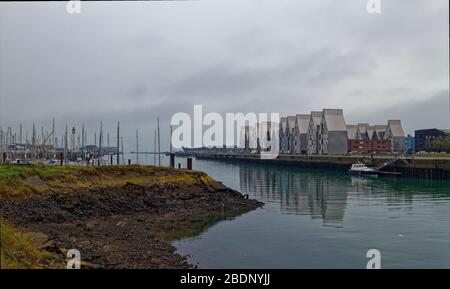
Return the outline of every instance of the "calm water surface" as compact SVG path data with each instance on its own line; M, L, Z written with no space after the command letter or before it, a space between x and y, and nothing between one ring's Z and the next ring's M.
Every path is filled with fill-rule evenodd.
M386 268L450 268L450 183L432 181L381 178L375 179L351 177L345 173L249 164L234 164L212 161L194 160L194 169L205 171L214 178L239 191L266 203L264 207L229 220L219 222L198 235L173 242L180 254L191 256L190 261L202 268L365 268L368 260L366 256L367 250L374 248L381 251L381 267Z

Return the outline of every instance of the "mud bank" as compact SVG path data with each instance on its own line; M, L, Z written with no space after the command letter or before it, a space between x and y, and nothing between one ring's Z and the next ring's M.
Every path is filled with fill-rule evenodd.
M0 194L0 212L4 220L27 232L30 239L42 250L52 253L53 261L44 263L42 267L53 267L57 264L64 264L66 250L79 249L83 268L190 268L196 265L187 263L187 257L178 255L170 240L197 234L218 221L238 215L260 207L263 203L250 199L212 179L204 173L188 171L147 167L100 167L92 169L41 175L38 168L34 171L34 175L20 173L15 177L8 177L7 183L17 184L19 188L24 183L31 192L24 194L10 194Z

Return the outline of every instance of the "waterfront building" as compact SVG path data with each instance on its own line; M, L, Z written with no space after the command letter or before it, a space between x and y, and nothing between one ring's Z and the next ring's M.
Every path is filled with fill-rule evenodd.
M288 151L288 143L287 124L287 117L281 117L280 122L279 136L280 138L280 153L287 153Z
M239 134L239 148L243 149L245 152L249 152L249 133L250 127L247 125L243 126L241 126Z
M409 134L405 137L405 146L406 150L410 153L415 151L415 137L414 137Z
M369 153L371 149L371 142L369 139L367 128L369 127L369 123L360 123L356 125L348 125L346 126L348 134L348 153Z
M371 125L367 126L366 130L367 138L368 140L372 140L374 131L375 131L375 127L374 125Z
M386 131L387 125L374 125L374 130L372 136L372 140L384 140L384 136Z
M292 154L294 153L295 133L295 128L296 116L288 116L287 119L287 124L286 131L288 142L287 153Z
M388 123L384 137L385 140L389 140L391 143L391 151L398 152L404 152L405 150L405 136L403 128L400 120L388 120Z
M297 114L296 117L295 127L294 140L294 153L297 154L307 154L307 136L309 124L311 116L312 115L306 114Z
M310 117L310 118L307 135L307 154L310 155L317 155L319 152L319 134L320 126L322 118L322 111L312 111Z
M356 135L355 140L362 141L364 141L369 139L367 129L369 126L369 124L367 123L359 123L357 126Z
M272 143L271 142L274 137L275 139L279 137L279 133L276 129L276 126L280 124L273 122L261 122L258 126L258 137L257 135L258 143L258 149L262 149L270 152Z
M370 140L363 140L353 139L349 139L348 142L348 152L353 153L368 153L372 151L372 141Z
M377 152L390 152L392 148L392 144L391 141L384 138L386 131L387 125L374 125L374 129L372 135L371 142L372 140L372 151Z
M387 152L391 151L391 142L384 139L384 133L386 129L387 125L370 125L366 123L361 123L353 127L352 125L347 126L347 130L349 134L348 148L348 152L353 153L372 153Z
M434 129L428 129L416 130L415 133L415 151L418 152L424 151L427 152L432 152L437 150L432 146L432 141L436 139L441 137L445 137L446 135L450 134L450 130L432 128Z
M239 146L242 150L243 148L245 152L251 152L257 149L257 134L255 126L244 125L246 126L242 126L240 131Z
M347 130L343 113L343 109L324 109L321 121L320 129L319 134L320 143L319 154L325 155L330 154L346 154L348 149L348 139Z
M346 126L348 137L349 142L351 140L355 140L356 138L357 129L357 125L346 125Z
M381 139L379 140L371 140L372 146L372 151L377 153L382 152L391 152L392 148L392 144L390 140Z

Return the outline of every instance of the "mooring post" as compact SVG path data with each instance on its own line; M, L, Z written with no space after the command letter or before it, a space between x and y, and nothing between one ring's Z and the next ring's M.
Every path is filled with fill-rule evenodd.
M188 170L192 170L192 158L190 157L188 158L187 159L187 168Z
M170 153L170 167L173 168L175 167L175 155L174 153Z

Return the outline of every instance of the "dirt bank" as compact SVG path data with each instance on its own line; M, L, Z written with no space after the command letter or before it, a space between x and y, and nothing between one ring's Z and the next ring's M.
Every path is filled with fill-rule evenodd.
M204 173L147 167L101 167L93 169L58 172L42 175L37 167L33 174L22 172L15 176L9 175L5 183L17 184L30 192L23 194L14 194L9 187L8 194L0 194L0 212L5 220L28 232L31 239L43 250L53 253L53 260L47 264L63 264L66 250L74 248L80 250L84 268L187 268L192 267L184 256L177 255L169 240L197 234L215 222L247 212L263 205L260 201L247 199L239 193L213 180Z

